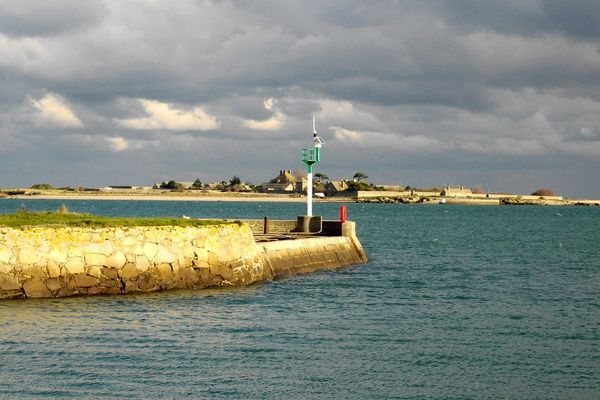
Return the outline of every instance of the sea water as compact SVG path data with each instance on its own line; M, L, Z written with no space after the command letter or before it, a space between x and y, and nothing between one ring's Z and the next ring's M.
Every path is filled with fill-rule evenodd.
M490 207L441 205L427 206L371 204L347 204L349 219L357 221L357 232L369 258L369 264L278 280L243 288L163 292L137 295L0 301L0 398L78 398L127 399L155 398L294 399L318 398L323 399L600 399L600 208L568 207ZM72 211L125 216L182 216L210 218L293 218L306 212L302 203L275 203L5 200L0 200L0 212L14 212L22 205L31 210L54 210L64 203ZM317 203L314 211L336 220L339 204Z

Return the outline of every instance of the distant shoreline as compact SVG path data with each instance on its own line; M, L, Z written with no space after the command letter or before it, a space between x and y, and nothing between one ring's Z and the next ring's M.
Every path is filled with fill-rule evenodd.
M270 202L293 203L306 203L306 196L264 193L211 192L197 192L193 191L181 192L162 191L158 192L139 191L87 192L68 192L60 190L34 191L30 189L20 189L25 191L25 194L9 195L0 199L41 200L78 200L165 201L214 202ZM600 206L600 200L586 199L569 199L555 200L549 199L523 200L515 198L504 204L498 199L493 199L450 197L434 197L422 202L403 201L395 196L386 196L385 192L377 192L380 196L368 198L338 197L313 198L313 202L330 203L354 203L358 202L363 204L376 203L395 203L465 205L544 205L567 206L579 205L588 206Z
M173 201L216 202L220 201L227 202L305 202L306 198L280 198L258 197L238 197L216 196L204 196L200 197L184 196L147 195L79 195L75 194L73 195L23 195L15 196L12 198L23 199L65 200L117 200L138 201L142 200L155 201Z
M171 192L150 193L146 192L114 192L110 193L102 192L91 193L55 191L46 191L33 193L29 190L29 194L12 195L4 198L10 199L33 200L37 199L42 200L115 200L138 201L179 201L210 202L271 202L302 203L306 203L306 197L282 194L240 193L205 193L187 192L183 193ZM314 202L353 202L356 200L348 197L338 197L334 198L314 198Z

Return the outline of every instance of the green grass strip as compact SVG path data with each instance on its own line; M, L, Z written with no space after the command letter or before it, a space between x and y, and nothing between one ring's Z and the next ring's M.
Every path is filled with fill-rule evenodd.
M17 228L22 227L44 226L57 227L93 227L97 228L114 227L166 226L192 227L211 226L228 223L229 222L214 220L202 220L166 217L152 218L139 218L111 217L99 216L88 214L44 212L18 212L15 214L0 214L0 226L5 227L13 227Z

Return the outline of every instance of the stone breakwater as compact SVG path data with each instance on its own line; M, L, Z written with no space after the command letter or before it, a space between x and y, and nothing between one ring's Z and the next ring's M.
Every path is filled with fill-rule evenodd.
M363 250L354 234L353 223L347 222L351 228L346 236L309 238L256 244L249 224L226 224L209 227L65 228L42 227L22 228L0 228L0 298L45 297L59 297L94 294L117 294L181 288L194 289L218 286L238 286L271 279L279 275L294 274L367 262Z

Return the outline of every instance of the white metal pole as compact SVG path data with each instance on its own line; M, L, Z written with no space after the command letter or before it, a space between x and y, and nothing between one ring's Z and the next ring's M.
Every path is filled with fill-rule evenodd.
M307 178L307 214L308 216L312 216L312 212L313 182L313 175L312 171L308 173Z

